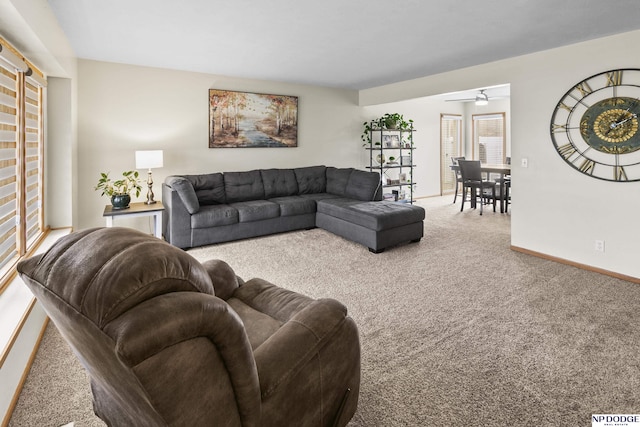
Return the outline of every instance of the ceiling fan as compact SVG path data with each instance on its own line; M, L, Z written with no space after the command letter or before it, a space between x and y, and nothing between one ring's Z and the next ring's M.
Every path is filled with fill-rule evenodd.
M489 100L488 96L485 92L486 89L482 89L484 90L480 90L478 94L476 94L475 98L452 99L447 99L446 101L464 102L468 102L475 101L475 104L480 106L483 105L487 105Z

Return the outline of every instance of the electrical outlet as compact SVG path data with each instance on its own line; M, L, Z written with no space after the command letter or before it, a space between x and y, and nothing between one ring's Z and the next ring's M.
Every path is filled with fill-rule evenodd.
M600 252L605 252L605 242L602 240L595 240L594 249L595 251Z

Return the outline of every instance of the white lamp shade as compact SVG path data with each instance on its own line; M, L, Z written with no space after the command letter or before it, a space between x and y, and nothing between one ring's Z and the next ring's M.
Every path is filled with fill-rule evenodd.
M143 151L135 151L136 169L148 169L159 168L163 167L163 150L147 150Z

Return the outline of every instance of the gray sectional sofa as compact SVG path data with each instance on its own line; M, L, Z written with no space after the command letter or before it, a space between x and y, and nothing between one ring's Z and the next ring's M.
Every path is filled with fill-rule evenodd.
M424 209L417 206L382 201L379 173L346 168L313 166L290 169L270 169L167 177L162 187L165 214L163 218L163 233L165 240L177 247L187 248L319 226L341 236L364 245L376 253L403 241L419 241L423 234Z

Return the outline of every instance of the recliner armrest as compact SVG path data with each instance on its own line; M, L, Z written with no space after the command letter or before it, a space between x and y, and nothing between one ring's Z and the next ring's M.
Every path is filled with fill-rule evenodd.
M221 260L208 260L202 263L202 264L206 271L208 272L213 284L216 296L226 301L230 297L231 297L237 288L243 283L242 279L237 276L232 268L225 262Z
M214 345L220 357L224 369L228 374L231 386L229 390L219 389L218 393L231 393L236 401L243 425L259 425L260 413L260 394L258 375L250 344L241 320L233 310L222 300L214 296L196 292L174 292L150 299L129 310L104 327L104 332L115 341L115 349L120 359L132 368L139 365L164 351L193 339L206 338ZM159 372L153 380L166 385L172 383L172 379L162 377L163 372ZM199 364L199 358L195 354L190 364ZM202 366L201 369L214 369L210 366Z
M313 358L317 357L318 353L347 320L346 309L340 302L332 299L320 299L313 302L297 313L276 332L254 351L254 355L260 378L260 386L262 397L264 398L277 391L280 385L285 384L297 375L300 370L304 369Z

